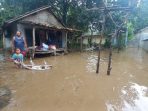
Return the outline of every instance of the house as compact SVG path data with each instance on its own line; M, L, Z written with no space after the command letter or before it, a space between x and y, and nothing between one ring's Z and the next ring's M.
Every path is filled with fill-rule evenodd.
M26 37L26 39L30 52L32 52L32 54L33 58L35 54L48 54L56 52L63 52L67 51L67 33L71 31L74 31L74 29L68 28L64 26L64 25L52 11L51 12L50 6L46 6L39 8L14 18L6 21L3 26L3 39L4 47L6 48L10 48L11 46L11 40L14 35L15 35L16 31L20 31L22 34L22 36ZM35 48L41 46L43 41L49 45L54 45L56 46L56 50L42 50L38 48Z
M141 44L142 48L146 51L148 52L148 38L144 40L141 42Z
M140 44L139 42L140 47L144 49L146 51L148 51L148 27L147 27L143 29L142 29L139 35L140 39Z
M97 33L90 34L89 32L87 33L82 34L80 38L79 37L77 41L81 44L81 50L85 49L86 47L86 49L91 47L93 47L91 46L96 47L96 45L98 45L100 43L101 35ZM103 37L102 39L102 43L100 44L104 44L105 43L105 39L107 38Z
M89 43L90 38L92 43L93 44L99 44L101 36L99 35L82 35L82 42L84 45L88 45ZM103 36L102 40L102 44L106 43L105 42L105 38Z
M148 51L148 27L145 28L141 30L136 34L134 39L133 40L129 42L129 46L132 47L139 47L145 50L146 51Z

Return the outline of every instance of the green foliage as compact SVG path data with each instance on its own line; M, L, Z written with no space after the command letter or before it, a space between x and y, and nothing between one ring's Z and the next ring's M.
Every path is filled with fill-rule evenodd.
M128 24L127 22L128 32L128 40L129 40L133 39L134 35L133 31L134 33L134 28L132 23L130 21Z
M125 34L123 33L121 34L120 35L118 39L118 49L122 49L125 48Z
M130 14L130 15L129 19L133 26L134 30L134 31L136 34L139 30L144 28L148 26L148 10L147 12L148 6L148 0L141 0L141 1L138 5L138 6L133 8Z
M5 1L1 2L0 9L0 26L2 26L4 22L5 21L12 18L13 17L19 15L22 11L22 7L16 7L15 5L11 4L10 0L6 1L8 2L3 2Z
M105 41L104 46L103 44L104 48L109 48L111 43L110 44L110 40L106 38Z
M79 51L80 49L80 43L72 42L69 44L68 45L68 49L71 51Z
M61 20L68 27L78 29L83 31L81 32L87 32L90 27L89 26L90 24L94 24L95 23L94 27L95 29L100 30L101 28L99 22L102 18L102 14L98 11L88 11L85 9L89 9L93 7L101 7L104 5L102 1L104 0L20 0L1 0L0 3L1 3L0 8L0 25L1 27L4 22L4 21L24 13L40 7L45 5L49 5L52 7L51 9ZM148 0L142 0L140 7L136 7L136 1L132 0L107 0L109 6L113 6L114 5L118 6L127 7L130 3L130 5L133 9L131 13L130 14L129 21L131 21L127 24L128 28L128 40L132 39L134 30L138 30L148 26L148 13L147 8L148 4ZM116 27L108 15L106 16L105 29L105 34L106 36L114 32ZM117 25L120 25L123 21L123 15L126 15L126 12L123 13L122 11L115 11L117 12L112 12L113 18ZM74 39L69 38L74 47L77 43L77 37ZM109 44L107 40L105 45ZM75 35L79 35L81 34L77 34ZM121 39L121 41L125 41L123 40Z
M0 48L4 47L3 46L2 39L1 38L3 37L0 37Z

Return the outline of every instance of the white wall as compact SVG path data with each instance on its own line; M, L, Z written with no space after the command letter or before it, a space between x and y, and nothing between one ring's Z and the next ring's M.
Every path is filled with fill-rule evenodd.
M100 40L100 38L96 37L92 37L92 43L94 43L99 44ZM83 38L83 44L88 45L88 37L84 37L86 38ZM105 42L105 38L102 39L102 44L106 43Z
M142 30L141 31L139 34L136 35L139 37L140 41L139 43L140 47L147 51L148 51L148 28L146 28Z
M141 46L144 50L148 51L148 39L147 41L143 41L141 42Z

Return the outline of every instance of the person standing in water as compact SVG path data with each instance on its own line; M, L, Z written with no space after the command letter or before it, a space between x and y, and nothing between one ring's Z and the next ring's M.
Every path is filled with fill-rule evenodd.
M23 54L21 54L21 50L18 48L16 48L15 52L12 57L11 57L13 61L22 62L23 62Z
M19 48L21 52L23 55L24 57L26 54L27 50L28 50L26 41L25 37L22 36L20 31L17 31L15 36L13 37L12 42L12 51L14 54L15 50L15 49Z

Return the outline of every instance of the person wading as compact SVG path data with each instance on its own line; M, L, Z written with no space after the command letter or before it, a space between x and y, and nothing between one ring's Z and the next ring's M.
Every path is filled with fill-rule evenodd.
M20 31L17 31L15 36L13 37L12 42L12 53L14 53L16 48L19 48L20 49L22 54L24 55L22 56L26 56L27 49L28 50L26 41L25 37L22 36Z

